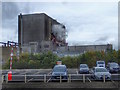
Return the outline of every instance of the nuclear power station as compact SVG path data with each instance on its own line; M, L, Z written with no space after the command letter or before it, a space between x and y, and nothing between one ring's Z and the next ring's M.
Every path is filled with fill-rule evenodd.
M87 51L99 51L103 50L105 51L113 48L111 44L105 45L92 45L72 46L68 46L68 43L66 41L66 29L65 25L62 24L56 20L50 17L44 13L39 13L41 14L29 14L21 15L23 14L18 15L18 41L21 52L37 53L49 51L55 52L56 54L64 56L65 55L72 55L70 56L78 55Z
M67 34L66 33L66 29L65 25L62 24L56 20L50 17L44 13L39 13L41 14L29 14L21 15L23 14L18 15L18 42L14 42L13 49L14 47L14 54L17 56L19 56L19 53L27 52L28 53L32 53L36 54L37 53L41 53L49 51L51 51L61 57L66 56L77 56L84 53L88 51L105 51L105 52L112 49L112 44L96 45L86 45L72 46L68 46L68 42L67 44L66 39ZM1 45L2 43L2 47L0 47L0 50L2 50L2 54L1 52L0 54L2 57L2 63L5 63L8 58L10 57L11 43L9 40L7 43L3 42L0 42ZM13 40L12 43L13 45Z
M46 51L51 50L53 51L56 50L57 47L61 46L65 46L67 45L66 40L66 29L64 25L58 22L47 15L43 13L39 14L33 14L23 15L21 13L18 17L18 41L22 50L22 52L32 52L37 53Z

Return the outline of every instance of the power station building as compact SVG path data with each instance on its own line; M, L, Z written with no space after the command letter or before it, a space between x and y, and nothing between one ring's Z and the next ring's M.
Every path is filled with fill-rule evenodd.
M64 25L58 22L54 19L53 19L44 13L39 13L41 14L28 14L24 15L20 14L18 17L18 42L21 48L22 52L32 52L37 53L46 51L50 50L54 51L59 46L65 46L67 45L66 40L66 29Z
M105 45L84 45L74 46L70 46L58 47L56 51L56 54L61 57L68 56L78 56L88 51L102 51L106 52L110 50L112 50L112 44L106 44L108 45L103 44Z
M20 52L37 53L49 51L51 51L61 57L66 56L76 56L84 53L88 51L104 51L111 50L112 48L112 44L100 45L86 45L72 46L68 46L66 42L66 28L65 26L54 19L53 19L47 15L43 13L39 13L41 14L31 14L21 15L23 14L18 15L18 43L14 42L14 55L18 56L19 58L19 49L20 51ZM2 64L4 64L9 57L10 59L11 47L11 42L13 45L13 41L8 41L7 43L1 42L0 43L4 45L1 47L0 48L2 51L0 54L2 57L0 59L2 60Z
M66 28L65 26L54 19L50 17L44 13L39 13L41 14L31 14L21 15L23 14L18 15L18 39L19 47L20 47L22 52L37 53L49 51L53 51L54 52L60 56L60 55L64 56L65 55L71 55L69 56L75 55L73 56L81 54L87 51L99 51L103 50L106 51L112 49L112 45L111 44L103 45L91 45L73 46L68 46L66 42Z

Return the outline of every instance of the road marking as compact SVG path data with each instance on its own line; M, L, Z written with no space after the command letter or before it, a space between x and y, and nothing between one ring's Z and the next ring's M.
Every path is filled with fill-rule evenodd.
M112 83L116 83L112 80L111 79Z
M92 81L87 77L87 78L89 81L90 82Z
M34 79L32 78L27 81L28 82L32 80Z
M115 83L115 81L111 80L113 84L117 87L118 87L118 84Z
M37 71L35 74L35 75L41 72Z
M50 72L46 75L49 75L53 72Z
M48 83L51 79L50 77L47 82Z

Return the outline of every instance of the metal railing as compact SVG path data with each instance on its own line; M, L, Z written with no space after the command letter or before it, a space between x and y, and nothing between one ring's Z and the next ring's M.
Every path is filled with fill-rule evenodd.
M6 82L7 83L13 81L17 81L17 82L21 81L25 83L27 83L33 81L37 81L47 83L51 81L59 81L61 84L64 80L65 81L69 83L73 81L82 81L84 83L87 81L92 82L94 80L95 82L95 79L90 77L93 75L91 74L68 74L67 79L61 78L64 76L60 75L59 78L55 79L52 79L52 75L43 74L41 75L26 75L28 74L22 75L12 75L12 80L8 80L8 74L4 75L2 75L2 82ZM115 78L117 79L111 79L114 80L120 80L119 77L120 79L120 74ZM103 82L106 82L106 79L104 74L103 77ZM115 77L114 73L113 76Z

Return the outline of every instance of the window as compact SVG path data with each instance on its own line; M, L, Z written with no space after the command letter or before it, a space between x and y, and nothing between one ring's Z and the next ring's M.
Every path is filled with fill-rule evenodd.
M49 48L49 45L44 45L44 48Z

